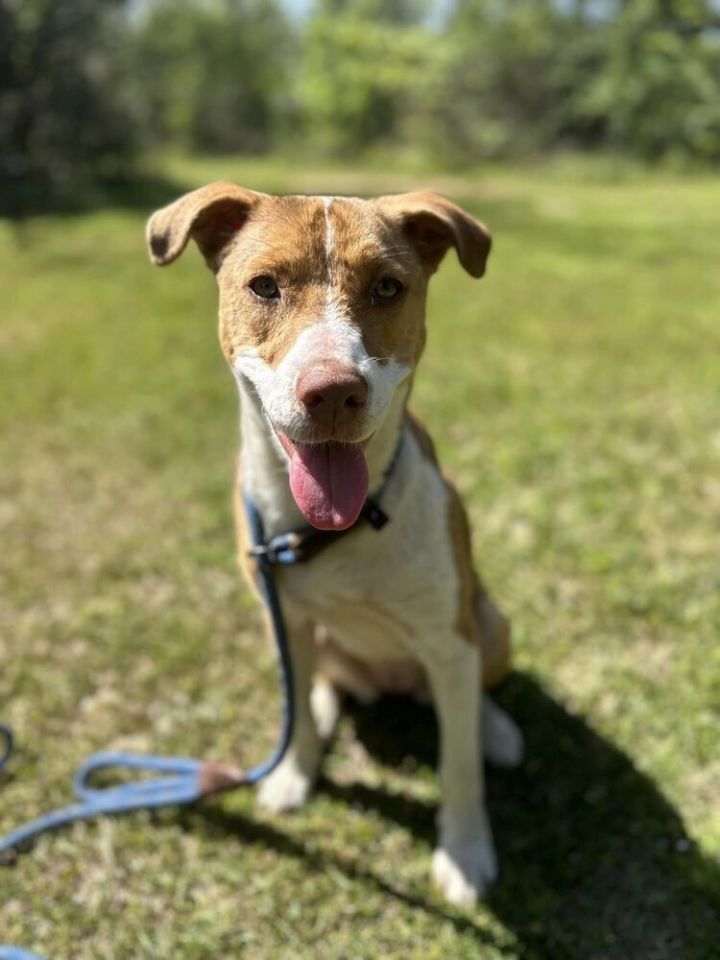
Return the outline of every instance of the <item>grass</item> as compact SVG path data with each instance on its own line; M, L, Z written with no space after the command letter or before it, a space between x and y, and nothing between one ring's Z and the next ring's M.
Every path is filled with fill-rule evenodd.
M448 908L428 886L428 867L434 832L436 735L432 713L398 700L348 712L327 762L319 793L302 813L274 819L255 810L251 794L239 793L197 808L85 824L45 838L0 875L0 938L59 958L451 958L582 960L710 960L719 936L720 769L717 748L720 689L720 426L717 395L720 384L720 181L707 178L569 176L567 170L523 169L438 184L488 221L497 239L488 278L477 286L450 259L433 283L429 343L414 398L470 504L482 572L515 622L517 672L498 695L526 731L529 757L520 771L489 773L490 801L503 872L486 903L466 911ZM215 341L213 280L193 251L170 270L152 272L142 246L143 211L135 205L78 216L47 216L0 228L0 278L4 307L0 331L0 717L15 726L20 748L9 773L0 774L0 832L69 799L71 772L90 751L111 747L256 760L270 747L278 720L274 656L260 638L260 617L236 576L229 493L236 442L236 395ZM402 178L330 170L296 175L286 164L175 163L172 176L191 185L222 175L268 189L358 192L400 188Z

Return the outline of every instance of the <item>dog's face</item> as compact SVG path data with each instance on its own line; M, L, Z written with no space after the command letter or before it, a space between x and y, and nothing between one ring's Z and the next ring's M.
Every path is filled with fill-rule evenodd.
M311 523L322 529L342 529L354 523L368 493L368 474L363 449L383 423L399 391L405 395L425 342L425 303L428 280L450 246L454 246L464 267L474 276L483 275L491 241L485 228L457 207L432 193L411 193L369 201L348 198L271 196L218 182L184 196L152 217L147 228L152 261L166 266L179 256L191 236L216 274L220 297L220 343L247 400L260 406L289 463L290 485L297 504Z

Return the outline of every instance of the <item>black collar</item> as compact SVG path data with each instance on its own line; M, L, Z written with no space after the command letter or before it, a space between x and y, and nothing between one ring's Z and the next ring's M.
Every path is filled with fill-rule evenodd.
M368 522L376 531L381 529L391 520L380 505L380 500L386 489L400 458L405 431L403 425L398 442L389 465L384 474L379 488L375 494L367 498L355 523L344 530L336 531L324 531L308 525L300 529L279 534L267 541L259 534L262 530L262 518L249 496L245 495L246 507L255 534L253 546L248 550L248 554L258 560L262 560L271 565L291 565L311 559L342 537L356 529L361 522Z

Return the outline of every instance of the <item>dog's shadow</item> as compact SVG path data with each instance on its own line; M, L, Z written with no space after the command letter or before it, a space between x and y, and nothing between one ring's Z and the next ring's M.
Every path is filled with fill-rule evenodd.
M701 854L686 832L680 817L660 791L622 752L557 703L530 676L515 674L495 697L522 726L527 746L526 760L518 770L488 770L488 799L502 873L487 899L488 906L515 935L526 957L576 960L709 960L708 944L717 943L719 933L720 869ZM437 763L437 729L433 711L404 698L387 698L369 707L350 704L348 710L356 736L375 760L388 766ZM373 811L431 844L435 838L434 809L428 804L366 785L340 785L323 779L319 789L334 798ZM479 943L488 941L487 929L475 924L470 913L443 908L436 897L418 898L401 892L364 861L362 865L315 851L309 858L318 869L330 860L351 876L419 908L451 920L462 931L476 933ZM201 815L218 829L238 830L245 840L271 845L290 856L308 858L300 843L278 829L211 806Z

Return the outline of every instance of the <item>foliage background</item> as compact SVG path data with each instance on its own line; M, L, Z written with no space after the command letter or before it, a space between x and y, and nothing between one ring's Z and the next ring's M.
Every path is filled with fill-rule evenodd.
M720 11L711 0L316 0L308 7L284 6L277 0L40 0L0 0L0 178L15 210L29 203L28 182L62 192L128 173L130 161L149 148L167 147L192 152L254 154L278 150L309 160L365 156L374 153L464 168L490 158L527 157L554 150L612 151L654 162L711 163L720 159Z

